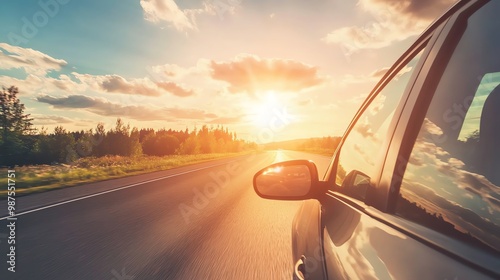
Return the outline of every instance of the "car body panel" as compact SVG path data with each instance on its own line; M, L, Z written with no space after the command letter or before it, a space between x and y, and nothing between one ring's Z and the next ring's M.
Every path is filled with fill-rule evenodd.
M323 180L327 185L328 191L313 199L305 201L294 218L292 234L293 264L305 258L305 279L500 279L500 256L495 253L487 252L429 228L395 215L396 200L408 160L432 99L433 93L448 62L467 25L467 20L472 13L490 1L484 0L460 1L430 26L388 71L365 100L351 122L341 140ZM376 164L376 172L372 177L365 196L347 196L335 183L339 158L345 139L373 100L407 63L414 54L424 49L392 118L378 158L373 158Z
M486 275L465 266L461 263L393 228L377 220L352 206L348 205L341 200L335 199L328 206L324 206L324 213L332 212L334 218L325 221L324 234L325 259L327 266L327 272L329 279L493 279Z
M361 211L347 206L345 202L352 202L352 198L345 196L344 202L340 202L334 198L324 204L325 231L324 236L325 256L327 260L327 272L330 279L345 278L397 278L408 279L417 278L422 279L422 270L426 271L428 279L487 279L496 273L484 273L477 263L457 256L476 256L478 260L488 261L491 269L495 258L443 235L419 226L412 225L401 219L372 219ZM399 118L394 118L389 131L392 135L392 140L385 143L383 148L387 148L386 157L380 167L382 171L380 178L373 178L378 189L372 189L367 203L385 211L390 211L392 207L390 194L393 190L393 186L399 184L397 171L404 172L404 164L399 162L401 154L400 144L411 141L402 137L405 132L412 131L418 132L421 124L409 118L410 113L417 111L421 114L425 114L424 106L418 107L417 103L428 97L425 90L438 80L428 73L438 72L442 64L446 64L446 53L453 52L446 46L455 44L457 37L454 33L458 27L456 23L462 17L468 16L470 10L474 10L486 1L465 1L448 12L448 18L443 18L426 31L428 36L435 34L433 38L429 38L428 49L419 64L420 69L416 70L418 74L410 82L402 102L398 108ZM406 271L413 271L413 273L402 273L392 269L388 269L384 273L379 261L371 262L365 256L376 254L366 248L378 246L374 243L357 251L351 248L350 256L344 249L345 256L339 253L343 249L335 245L335 235L343 235L347 233L335 233L335 230L351 232L353 224L339 224L335 221L346 219L356 217L362 213L361 224L369 225L373 229L391 230L401 235L410 240L403 244L399 241L400 246L410 246L410 252L414 251L425 257L421 262L415 261L402 261L404 256L413 255L409 253L403 255L400 251L399 257L389 258L377 257L384 262L397 264ZM373 275L363 275L355 270L338 269L346 264L354 262L352 254L357 253L358 258L354 263L365 264L373 270ZM356 228L350 239L358 239L360 235L369 236L368 232L362 232ZM390 233L385 242L388 250L399 250L388 245L399 242L396 239L390 241ZM327 173L330 182L334 181L330 175L335 173L336 161ZM451 255L444 249L447 245L455 250L456 255ZM464 262L478 269L464 266ZM384 243L385 238L374 238ZM364 111L362 106L356 117ZM393 223L390 227L386 225L388 221ZM375 89L371 94L376 94L379 89ZM337 205L336 209L327 205ZM358 211L358 214L353 214L352 211ZM392 67L394 72L398 67ZM370 105L365 102L364 107ZM500 266L500 259L496 261ZM379 199L372 198L378 195ZM338 216L343 214L344 218Z
M300 207L295 216L292 225L292 260L294 264L300 260L303 255L305 258L304 268L307 275L307 279L326 279L325 274L326 269L324 265L324 257L322 237L321 205L319 201L315 199L311 199L303 202Z

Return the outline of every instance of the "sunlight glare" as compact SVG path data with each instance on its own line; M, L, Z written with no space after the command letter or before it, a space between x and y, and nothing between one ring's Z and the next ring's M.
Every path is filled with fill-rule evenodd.
M258 97L260 102L252 105L250 114L253 122L256 126L263 127L268 126L270 122L278 110L279 111L283 107L279 100L278 100L274 91L267 91L264 96Z

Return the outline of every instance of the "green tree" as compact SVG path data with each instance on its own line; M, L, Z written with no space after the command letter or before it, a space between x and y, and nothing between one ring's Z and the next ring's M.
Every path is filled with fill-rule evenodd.
M102 149L103 155L135 156L138 156L142 154L142 149L141 145L139 141L140 137L140 131L136 128L130 129L130 125L125 123L121 118L118 118L116 122L115 128L107 132L102 144Z
M35 150L36 164L49 164L53 162L57 161L57 153L53 150L54 146L54 139L53 135L48 135L46 127L42 129L37 136L37 146Z
M94 130L90 129L86 131L83 131L78 139L75 138L76 143L75 144L75 148L76 152L78 155L78 157L86 157L91 155L93 151L93 147L99 143L98 138L97 139L93 137L93 131Z
M196 130L189 135L189 136L180 146L179 150L179 154L199 154L200 152L200 146L197 139L196 134Z
M55 160L60 163L68 163L72 162L78 158L75 148L75 140L72 134L68 133L62 126L57 126L54 130L52 145L53 145L51 149L56 152L55 156Z
M134 127L131 132L129 137L127 140L127 147L125 153L126 156L138 156L142 155L142 147L139 140L140 139L140 135L139 130L135 127Z
M158 136L155 142L155 148L157 155L162 156L169 155L173 155L180 146L179 140L174 136L170 135L163 135L159 137Z
M29 114L24 114L25 106L20 101L17 95L19 91L17 87L12 86L9 88L3 88L0 92L0 165L12 165L22 163L27 159L28 154L35 144L32 138L28 137L34 130L32 127L32 119Z
M93 137L95 139L94 146L92 151L92 155L98 157L99 157L103 156L107 154L107 149L108 143L105 138L106 138L106 131L103 123L98 123L95 130Z
M147 155L156 155L155 144L157 136L156 136L154 131L145 135L143 139L141 144L142 146L143 153Z

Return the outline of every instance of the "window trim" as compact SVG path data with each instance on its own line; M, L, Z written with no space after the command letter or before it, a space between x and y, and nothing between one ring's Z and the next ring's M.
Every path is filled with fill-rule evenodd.
M387 189L387 203L386 208L388 213L394 213L401 184L405 171L407 163L430 104L441 77L466 27L466 19L474 12L483 5L490 1L488 0L479 0L468 2L445 23L441 32L437 38L433 50L421 70L428 74L418 78L403 110L393 135L393 140L387 155L381 176L381 180Z
M401 108L396 109L397 118L394 117L389 129L391 140L387 147L381 147L387 152L378 183L379 188L376 195L385 196L385 203L377 205L369 205L331 190L327 190L325 197L320 197L321 203L328 203L332 198L364 213L377 221L385 224L439 251L447 256L463 263L473 269L495 278L500 274L500 267L496 267L496 262L486 263L492 257L484 254L485 252L462 243L455 242L448 237L419 225L407 221L391 213L387 210L389 193L393 177L401 166L396 164L401 151L403 138L413 128L410 117L419 113L415 106L418 97L425 97L425 91L429 86L433 75L417 75L413 84L413 88L406 93L406 102L400 102ZM439 63L442 63L443 53L443 46L452 34L450 32L456 21L463 17L465 12L470 12L475 6L487 3L490 0L472 0L468 1L460 1L452 7L440 18L432 24L402 56L385 75L370 94L367 100L377 93L386 82L389 72L398 71L395 65L399 65L419 44L426 40L430 40L421 60L423 64L418 71L428 73L439 72ZM329 166L324 178L330 187L335 184L336 167L338 163L338 156L345 138L355 124L360 113L367 106L365 101L358 111L345 132ZM417 128L417 135L421 124ZM422 122L425 115L425 111L422 117Z
M424 50L421 57L414 70L406 86L399 103L392 118L382 148L383 152L381 157L376 158L375 173L377 175L370 179L375 188L370 188L367 193L366 200L367 204L383 210L386 199L384 198L385 194L378 194L378 183L384 165L387 152L389 149L394 131L410 92L432 48L434 35L438 34L442 30L442 25L433 26L425 31L417 40L391 67L381 79L363 102L345 132L333 156L333 159L324 178L330 186L338 187L335 179L338 163L344 142L360 118L378 95L392 80L420 51ZM441 23L441 20L436 23Z
M436 89L455 48L460 40L467 24L467 19L478 9L491 0L472 0L460 2L452 10L449 18L442 27L441 33L436 36L434 45L421 70L428 74L418 77L411 92L392 136L392 142L387 153L386 160L383 167L379 185L387 189L387 211L378 211L381 209L365 209L366 213L376 219L430 246L446 255L459 261L478 271L494 277L498 277L500 269L494 261L494 257L481 250L425 227L395 215L395 210L402 179L412 150Z

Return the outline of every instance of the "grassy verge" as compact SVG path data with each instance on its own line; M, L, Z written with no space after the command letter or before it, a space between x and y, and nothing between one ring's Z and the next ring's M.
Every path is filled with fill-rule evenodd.
M162 157L143 156L135 158L114 156L109 156L98 158L82 158L69 165L62 164L58 165L43 165L15 167L16 177L16 195L22 195L49 190L105 180L129 176L164 170L196 163L246 154L246 153L207 154L191 155L177 155ZM7 194L6 188L0 189L0 198L5 198ZM7 174L7 168L0 168L0 174Z

